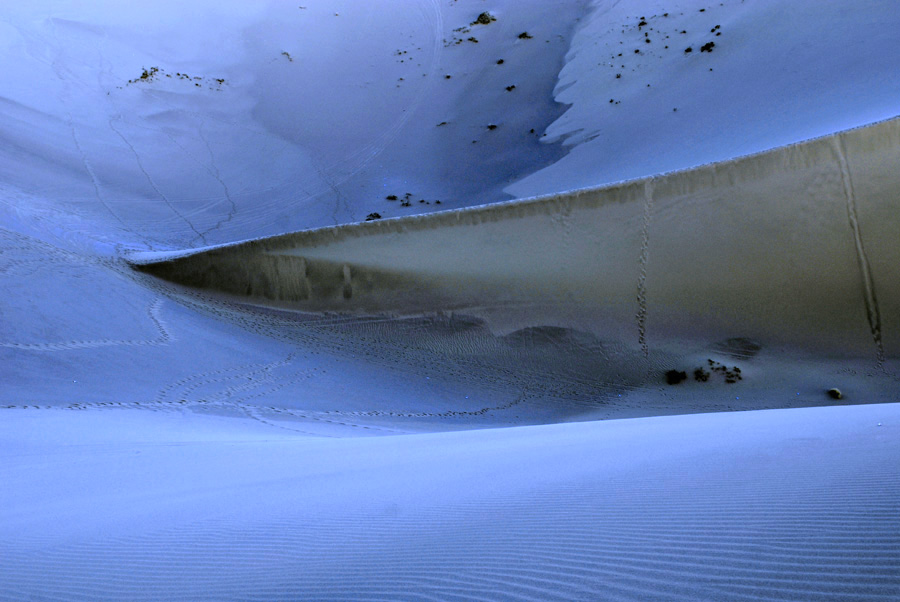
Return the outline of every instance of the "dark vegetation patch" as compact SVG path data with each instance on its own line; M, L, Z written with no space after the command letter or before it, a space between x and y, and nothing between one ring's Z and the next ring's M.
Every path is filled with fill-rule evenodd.
M203 87L204 84L211 90L221 91L221 87L227 81L223 78L206 78L198 76L191 76L185 73L177 72L173 75L158 67L154 66L149 68L143 68L140 76L127 81L127 85L149 83L155 82L158 78L163 76L170 79L182 80L194 84L195 87Z
M404 207L408 207L412 206L413 197L412 193L406 192L401 199L397 194L386 195L385 199L389 201L395 201L400 200L400 206ZM436 204L441 204L441 200L435 200L431 201L423 198L418 199L418 203L429 205L433 203ZM367 222L371 219L379 219L381 216L376 213L374 213L367 216ZM374 215L379 217L371 217Z
M488 12L483 12L469 25L487 25L497 20L495 17Z
M676 385L682 382L688 378L686 372L672 369L665 373L665 378L668 385Z
M730 368L725 365L708 358L706 366L695 367L692 371L693 377L696 382L703 383L709 382L711 377L718 375L723 379L726 384L734 384L744 379L740 368L734 365ZM674 369L671 369L665 373L666 382L670 385L676 385L687 379L687 372Z
M735 366L730 369L724 365L709 358L707 362L711 371L714 373L718 373L723 376L727 384L733 384L743 379L742 378L740 367Z

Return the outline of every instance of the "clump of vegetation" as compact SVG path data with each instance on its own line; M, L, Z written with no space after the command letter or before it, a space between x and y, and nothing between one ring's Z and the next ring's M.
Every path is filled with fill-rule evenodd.
M714 42L710 41L703 45L700 49L701 52L712 52L712 50L715 46Z
M410 207L413 201L412 193L406 192L401 199L395 194L388 195L385 198L390 201L394 201L401 200L400 205L404 207ZM438 205L442 202L439 200L430 201L423 198L421 198L416 201L421 204L431 205L433 203ZM367 218L367 222L370 219L377 219L381 216L372 218L371 215L378 215L377 213L375 214L370 214L370 218Z
M721 373L724 377L727 384L733 384L742 379L741 370L736 366L730 369L723 365L709 358L707 361L712 371Z
M464 26L453 30L454 34L450 40L444 39L443 43L445 47L462 44L464 40L462 36L472 31L468 27ZM470 36L465 40L474 43L478 43L478 39L473 36ZM470 25L475 25L479 23L474 22Z
M476 25L480 24L483 25L487 25L492 22L496 21L496 18L488 12L483 12L469 25Z
M518 39L532 39L533 37L526 31L527 32L523 32L518 35Z
M720 374L726 384L734 384L743 379L741 369L736 366L729 368L722 364L711 359L707 359L708 369L702 367L698 367L693 370L693 376L695 381L702 383L707 383L714 374ZM665 373L666 382L670 385L676 385L687 379L687 372L673 369Z
M143 67L142 73L139 77L128 81L128 84L153 81L155 77L160 71L158 67L152 67L148 69Z
M202 83L208 85L211 90L221 90L221 86L227 81L223 78L204 78L197 76L192 77L187 74L176 72L175 79L183 80L194 83L195 87L202 87ZM173 78L172 74L168 73L156 66L149 68L143 68L140 76L132 80L128 80L127 84L147 83L155 81L158 76L164 76L171 79Z
M686 372L672 369L666 372L665 376L667 384L672 385L676 385L682 382L688 378Z
M381 219L382 217L379 213L375 212L368 214L366 218L366 221L371 221Z

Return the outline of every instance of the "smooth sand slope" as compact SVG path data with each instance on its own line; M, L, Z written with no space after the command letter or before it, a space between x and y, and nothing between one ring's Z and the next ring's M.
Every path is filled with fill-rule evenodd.
M699 415L367 439L309 439L267 429L254 422L178 413L41 410L7 413L1 426L2 482L16 485L1 492L0 549L4 559L1 598L11 600L203 599L432 600L784 600L893 600L900 594L900 502L896 467L900 461L900 404Z

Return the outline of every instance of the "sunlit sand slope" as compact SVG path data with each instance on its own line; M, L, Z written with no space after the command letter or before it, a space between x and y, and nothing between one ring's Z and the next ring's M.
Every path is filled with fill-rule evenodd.
M900 241L900 118L743 158L605 187L424 216L312 230L209 249L180 256L152 254L133 257L142 270L187 285L246 296L258 303L272 303L304 310L403 315L452 310L484 317L497 333L538 326L570 327L643 350L674 348L686 341L707 345L730 339L747 339L757 344L794 346L826 356L872 357L879 363L898 352L900 325Z

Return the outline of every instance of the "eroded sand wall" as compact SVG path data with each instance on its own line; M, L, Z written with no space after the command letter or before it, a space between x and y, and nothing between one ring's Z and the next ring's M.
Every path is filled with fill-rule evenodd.
M175 282L285 304L305 311L333 311L403 315L452 310L480 315L501 333L538 324L571 327L647 350L651 346L687 340L709 343L734 337L810 347L827 354L897 355L900 333L900 118L730 161L608 186L449 212L299 232L143 262L140 269Z

